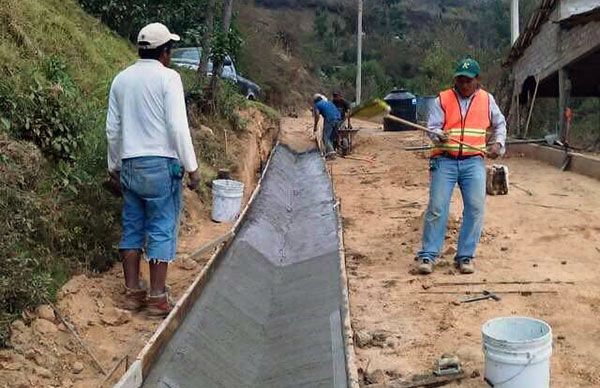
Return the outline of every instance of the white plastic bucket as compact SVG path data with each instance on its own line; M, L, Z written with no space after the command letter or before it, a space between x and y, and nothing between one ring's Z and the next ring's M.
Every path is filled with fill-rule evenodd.
M551 328L546 322L536 319L525 317L499 317L485 323L482 328L483 342L483 349L485 356L485 379L489 386L497 388L548 388L550 380L550 369L549 360L552 353L552 333Z
M244 183L232 180L220 179L212 181L212 194L213 198L212 209L212 219L217 222L233 222L239 216L244 189Z

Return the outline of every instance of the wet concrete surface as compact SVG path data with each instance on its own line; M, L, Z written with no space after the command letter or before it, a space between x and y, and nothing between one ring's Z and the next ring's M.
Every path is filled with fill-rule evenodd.
M280 144L275 150L259 191L242 226L212 278L173 338L165 347L144 383L146 387L347 387L347 378L341 319L342 307L338 229L333 190L324 162L316 150L297 154Z

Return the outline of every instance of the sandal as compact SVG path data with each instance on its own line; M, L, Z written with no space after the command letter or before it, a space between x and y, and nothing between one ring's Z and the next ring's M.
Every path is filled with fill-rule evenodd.
M170 289L166 288L164 293L159 295L154 296L150 295L147 297L147 301L146 310L148 315L152 316L165 317L171 312L174 307L174 301L170 298L169 294L169 290Z
M132 289L125 286L125 298L123 304L123 309L134 311L142 309L146 305L147 293L147 286L145 281L140 280L138 289Z

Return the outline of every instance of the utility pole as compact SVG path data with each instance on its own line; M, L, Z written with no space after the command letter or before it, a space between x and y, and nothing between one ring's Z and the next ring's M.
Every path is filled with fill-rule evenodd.
M363 26L363 0L358 0L358 15L357 38L357 63L356 86L356 103L358 106L361 102L362 82L362 48Z
M519 0L511 0L511 4L510 8L511 14L511 45L514 45L520 33L519 20Z

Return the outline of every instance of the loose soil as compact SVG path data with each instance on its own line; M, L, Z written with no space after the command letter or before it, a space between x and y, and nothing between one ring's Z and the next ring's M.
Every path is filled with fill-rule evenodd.
M119 363L126 355L131 363L162 321L147 316L142 312L129 312L119 308L123 297L123 278L121 266L117 265L104 274L83 274L73 277L59 292L56 306L62 315L70 322L106 372L117 367L112 377L106 381L92 359L49 307L45 305L24 314L24 318L13 323L11 327L11 349L0 350L0 387L111 387L125 371L126 361ZM172 295L176 299L185 291L202 269L212 252L208 252L201 258L194 260L185 257L192 251L229 231L233 224L213 223L210 218L211 203L203 203L197 194L185 188L184 193L184 206L178 251L178 260L169 268L168 281ZM258 174L267 158L277 131L276 125L267 119L254 108L240 113L249 121L244 133L230 136L228 148L238 161L233 177L245 183L244 204L248 199L258 181ZM142 273L148 279L148 266L143 262Z
M461 202L458 190L453 198L444 256L433 275L425 277L414 275L414 254L419 249L423 216L428 199L428 175L426 154L402 151L405 146L422 144L424 140L419 133L388 133L369 123L354 122L361 130L355 141L354 159L338 159L328 162L342 206L353 329L363 337L355 345L361 378L370 383L380 383L430 372L436 359L445 353L458 355L468 375L476 375L453 385L464 387L484 387L480 328L487 319L500 316L521 315L544 319L553 327L554 353L552 357L552 387L594 387L600 385L600 325L600 273L594 270L600 254L600 182L514 155L499 162L509 166L511 185L508 196L488 196L484 231L476 260L477 272L473 275L460 275L451 267L460 222ZM99 386L103 379L90 358L45 305L12 324L13 349L0 351L0 386L16 387L37 386L82 387ZM125 354L132 360L159 324L142 313L129 313L119 309L122 287L121 268L115 267L104 275L77 275L62 288L57 307L74 325L105 370L110 370ZM209 205L200 203L193 193L186 192L186 218L179 249L182 255L227 231L230 226L210 222ZM298 119L285 119L281 139L300 152L312 147L310 118L306 116ZM486 301L460 305L454 303L464 295L421 293L443 291L476 292L484 289L498 292L512 290L556 291L557 295L535 294L528 296L505 294L500 302ZM175 297L179 296L201 270L206 258L196 261L182 259L170 268L169 279ZM436 287L435 282L520 281L572 281L576 284L495 285ZM240 161L253 167L239 169L249 194L255 182L260 157ZM263 142L250 135L251 154L267 156L269 139L264 131L256 130ZM125 365L121 365L106 387L122 374Z
M485 226L475 263L477 271L472 275L459 275L452 265L462 210L462 203L458 189L453 198L443 258L431 276L414 275L414 257L420 247L423 216L428 200L428 165L425 153L405 152L402 148L427 143L418 132L389 133L370 123L357 123L360 129L353 154L374 162L338 158L329 164L333 173L336 192L341 199L349 280L352 322L354 330L368 335L363 347L356 346L359 371L370 381L406 378L431 371L435 360L445 353L458 355L468 375L480 376L463 380L460 387L483 387L483 356L480 329L487 320L496 317L517 315L534 317L547 321L553 329L554 351L551 361L552 387L596 387L600 384L600 272L596 270L600 256L600 182L515 155L496 161L509 166L511 185L507 196L487 196ZM556 291L557 295L535 294L528 296L505 294L499 302L489 300L467 304L455 304L463 295L421 293L442 291L477 292L485 289L491 291L525 290ZM555 284L463 286L434 286L434 282L524 281L572 281L575 285Z

